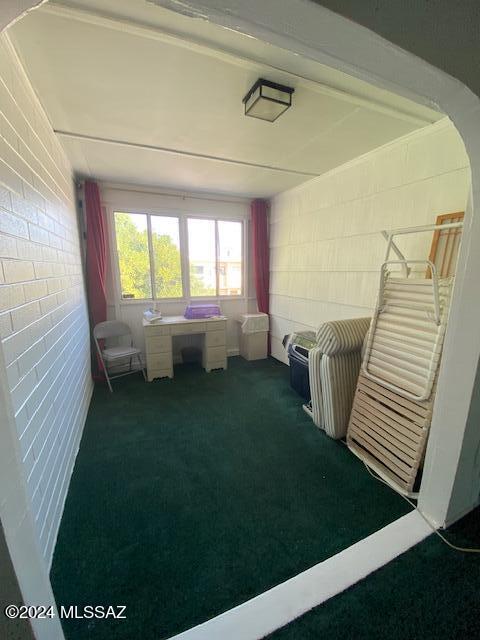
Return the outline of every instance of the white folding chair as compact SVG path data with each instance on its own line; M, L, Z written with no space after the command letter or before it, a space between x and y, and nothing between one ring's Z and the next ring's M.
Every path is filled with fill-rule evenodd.
M140 371L142 371L144 379L146 380L146 373L140 357L140 350L134 347L133 340L130 328L127 324L119 321L107 321L97 324L94 328L93 335L97 351L102 363L105 375L110 392L114 392L111 385L111 380ZM128 337L130 340L130 346L116 346L104 348L100 347L99 340L103 340L111 338L123 338ZM109 375L108 366L112 366L116 362L129 359L129 370L115 375ZM133 368L133 360L138 361L138 368Z

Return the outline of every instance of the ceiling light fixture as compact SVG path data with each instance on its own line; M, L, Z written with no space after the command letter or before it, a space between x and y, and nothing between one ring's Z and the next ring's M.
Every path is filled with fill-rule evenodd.
M295 89L260 78L255 83L243 99L245 107L245 115L256 118L268 121L273 122L292 105L292 95Z

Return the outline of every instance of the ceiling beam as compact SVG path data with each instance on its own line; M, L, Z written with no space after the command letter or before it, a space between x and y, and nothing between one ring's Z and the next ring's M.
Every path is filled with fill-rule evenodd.
M41 12L117 31L135 36L159 41L191 50L206 55L227 61L232 64L253 70L258 73L264 73L265 68L281 73L301 86L321 94L381 113L413 124L419 127L426 126L433 123L434 119L423 118L410 113L403 109L395 108L377 101L368 99L327 85L310 78L264 62L225 49L209 41L184 35L167 29L121 18L98 11L88 10L72 5L57 2L53 3L49 2L40 8Z
M173 155L225 163L238 166L242 166L300 176L307 178L317 177L319 173L314 173L288 169L281 167L250 162L224 157L198 153L172 148L145 144L128 141L99 137L80 133L54 129L54 133L63 138L68 138L80 141L122 146Z

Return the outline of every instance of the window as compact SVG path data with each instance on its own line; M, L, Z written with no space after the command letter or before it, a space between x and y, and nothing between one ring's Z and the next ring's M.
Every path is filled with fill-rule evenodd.
M161 216L151 216L151 230L153 261L155 278L154 283L155 298L174 298L183 297L183 292L181 262L179 227L179 222L178 218L165 217Z
M243 226L242 222L189 218L188 223L189 268L190 280L190 296L237 296L242 294L242 249L243 241L242 234Z
M242 223L234 221L218 221L218 260L219 280L218 287L219 295L223 296L230 295L241 295L242 291Z
M160 216L152 216L144 214L115 212L115 228L122 299L152 299L179 298L183 297L179 228L179 218Z
M151 280L147 225L147 216L143 214L123 213L118 211L115 215L115 227L121 286L121 294L123 299L140 298L152 298L152 285Z
M191 296L216 296L216 260L215 221L202 219L188 219L188 239L189 261L190 285L190 292Z
M230 221L200 218L178 217L141 213L114 212L114 220L121 293L122 299L176 299L195 297L240 296L243 292L243 223L239 221ZM188 269L188 279L183 269ZM185 254L188 248L188 262Z

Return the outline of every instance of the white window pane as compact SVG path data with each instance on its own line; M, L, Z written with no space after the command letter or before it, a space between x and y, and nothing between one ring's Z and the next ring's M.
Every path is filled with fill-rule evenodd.
M190 280L190 296L216 296L216 260L215 237L215 222L211 220L199 219L188 219L189 266Z
M156 298L178 298L183 296L182 281L179 230L179 223L178 218L173 217L151 216L151 222L152 244L155 279L155 294Z
M218 248L219 256L219 295L241 295L242 291L242 222L218 221L218 238L219 244Z
M152 297L147 229L147 216L143 214L138 214L115 212L115 226L116 240L119 264L122 298L128 299L133 298L141 299Z

